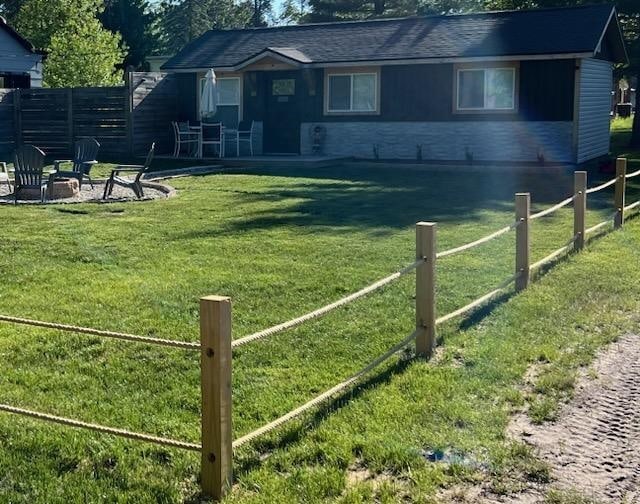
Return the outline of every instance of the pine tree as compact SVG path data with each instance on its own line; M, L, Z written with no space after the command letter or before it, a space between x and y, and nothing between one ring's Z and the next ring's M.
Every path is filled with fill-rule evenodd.
M145 57L153 51L157 45L156 34L153 30L155 15L147 0L106 0L104 10L99 17L104 27L110 31L119 33L128 49L124 62L125 67L139 68L143 62Z

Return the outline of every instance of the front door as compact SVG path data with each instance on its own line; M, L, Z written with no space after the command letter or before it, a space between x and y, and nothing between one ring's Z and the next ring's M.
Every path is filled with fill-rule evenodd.
M264 129L264 152L271 154L300 154L300 99L302 95L301 84L297 71L276 71L268 73L265 81L266 109Z

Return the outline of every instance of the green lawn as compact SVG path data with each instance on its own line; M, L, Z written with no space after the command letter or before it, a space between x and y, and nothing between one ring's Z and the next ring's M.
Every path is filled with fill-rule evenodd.
M439 250L465 243L513 221L513 193L530 190L537 210L572 193L572 176L559 168L548 168L545 177L521 172L427 172L409 167L354 164L321 169L271 169L174 179L179 196L167 200L122 204L0 207L4 227L0 248L0 312L7 314L190 341L198 340L197 300L205 294L224 294L234 298L234 338L291 318L350 293L414 261L414 222L421 220L438 221ZM632 325L628 312L638 308L640 223L632 222L627 229L597 241L588 251L558 266L525 294L505 297L489 309L441 330L442 351L430 364L405 357L383 366L361 387L238 452L235 464L237 482L229 502L305 502L432 501L439 487L481 479L490 480L497 491L510 492L527 480L544 479L547 471L523 447L507 444L502 433L510 411L528 404L536 420L552 418L558 403L570 390L575 367L588 363L596 348ZM195 442L199 440L199 355L0 323L0 402ZM198 502L199 456L0 414L0 501L16 503L99 502ZM234 436L240 436L292 409L360 368L414 330L413 279L409 278L312 323L234 352ZM512 233L474 251L441 260L438 266L438 310L441 315L481 295L512 273L514 240ZM570 208L533 224L532 249L535 261L566 242L572 233ZM476 461L472 464L436 464L425 461L424 452L448 448ZM611 191L590 199L589 226L612 212ZM537 390L522 391L522 375L533 362L544 366ZM593 173L590 185L610 174Z

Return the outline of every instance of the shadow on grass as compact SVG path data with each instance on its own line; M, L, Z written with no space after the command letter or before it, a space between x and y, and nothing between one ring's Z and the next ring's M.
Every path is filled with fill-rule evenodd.
M406 357L409 351L405 350L402 357L394 364L389 365L383 372L374 375L330 401L325 402L323 406L316 410L310 418L297 427L286 429L277 439L260 441L254 443L256 454L239 458L234 468L234 474L238 476L245 475L260 466L262 462L261 458L270 452L285 448L289 445L300 441L307 432L318 427L320 423L355 399L359 398L368 391L381 385L390 383L393 377L403 373L418 357Z
M334 232L336 227L367 229L379 234L407 228L419 221L452 222L478 222L486 212L512 212L515 192L531 192L534 205L545 206L563 199L573 192L573 176L565 167L549 167L534 171L516 170L459 172L456 168L440 171L398 165L388 166L362 165L356 163L323 168L260 168L237 171L227 170L227 174L238 174L293 179L284 184L272 178L256 190L237 188L212 189L231 193L247 211L240 219L228 222L221 228L195 230L177 237L187 239L209 237L255 229L269 229L284 226L311 227L320 232L325 228ZM253 204L265 203L260 210L250 211Z

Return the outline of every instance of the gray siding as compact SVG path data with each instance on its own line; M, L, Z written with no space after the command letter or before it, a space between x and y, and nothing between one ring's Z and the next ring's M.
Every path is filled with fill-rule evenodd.
M608 154L610 145L610 116L612 81L612 66L610 62L588 58L581 60L580 71L578 103L577 157L577 162L579 163Z
M380 159L416 159L419 145L424 160L466 160L467 153L471 154L474 160L493 161L537 161L539 153L543 154L546 161L557 162L573 162L572 140L573 121L502 121L468 122L456 121L452 122L350 122L320 123L327 128L323 154L362 158L372 158L376 144ZM303 123L301 129L301 154L308 155L312 153L310 127L319 123Z
M28 73L31 77L31 87L42 87L42 56L28 51L3 29L0 29L0 73L5 72L19 74Z

